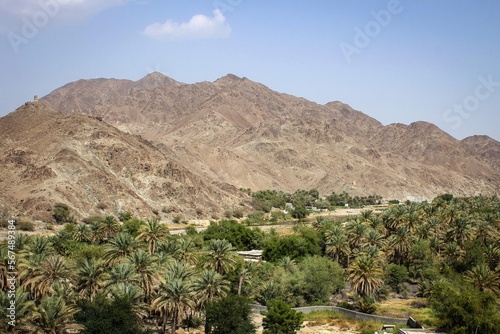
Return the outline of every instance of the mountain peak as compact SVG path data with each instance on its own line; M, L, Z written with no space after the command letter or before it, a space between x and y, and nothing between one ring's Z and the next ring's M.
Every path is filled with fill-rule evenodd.
M152 72L136 82L136 87L137 87L149 90L159 87L176 86L182 85L183 84L159 72Z
M230 73L214 81L215 84L230 84L241 81L246 80L246 78L242 78L236 75Z

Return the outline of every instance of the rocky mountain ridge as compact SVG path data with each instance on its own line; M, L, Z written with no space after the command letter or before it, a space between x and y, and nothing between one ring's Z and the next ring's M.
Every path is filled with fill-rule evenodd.
M379 194L388 199L429 199L446 192L458 195L496 195L500 186L500 143L486 136L473 136L459 141L432 124L425 122L385 125L339 101L322 105L297 97L277 92L259 83L230 74L215 81L184 84L158 73L153 73L137 81L112 79L80 80L60 87L40 100L40 107L30 103L0 120L2 157L1 168L6 171L1 181L7 190L2 200L9 206L32 213L38 210L47 210L49 202L60 201L71 203L82 214L102 202L115 211L130 208L149 211L164 206L193 212L202 207L217 211L237 206L244 202L238 188L294 190L316 188L323 194L346 191L355 195Z

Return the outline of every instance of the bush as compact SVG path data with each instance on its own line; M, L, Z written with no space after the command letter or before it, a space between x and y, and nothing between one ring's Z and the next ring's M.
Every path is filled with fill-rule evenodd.
M82 219L82 222L86 224L90 224L96 222L100 222L104 221L104 216L98 215L91 215L93 216L89 216Z
M74 217L72 217L70 213L69 206L63 203L56 203L53 210L53 219L54 219L56 223L61 224L74 221Z
M118 213L118 219L122 222L128 221L128 220L132 219L132 214L128 211L122 211Z
M284 333L289 334L296 333L301 328L303 316L301 313L294 310L286 303L280 299L275 299L268 302L268 312L261 312L265 317L263 321L264 334L279 334Z
M19 230L26 231L34 231L35 229L35 225L33 222L25 220L18 220L16 223L16 225Z
M254 228L252 229L234 220L222 220L218 222L212 222L208 228L203 233L203 239L206 241L216 239L225 239L231 243L237 250L244 250L261 249L264 237L264 233L258 229Z
M385 283L391 287L393 291L397 293L401 293L403 289L403 284L408 278L408 273L407 269L403 266L391 263L386 267L385 274Z
M135 238L136 237L139 235L139 230L140 228L144 223L145 222L139 219L132 219L125 221L123 224L123 230L128 233Z
M107 206L104 202L100 202L97 204L97 208L104 211L107 207Z
M243 211L239 209L233 211L233 216L238 219L242 218L244 215Z
M104 333L111 334L115 333L126 334L133 334L144 333L140 330L133 312L131 303L123 299L116 298L113 300L108 300L103 296L99 295L92 301L81 300L78 304L80 310L75 316L76 321L81 325L85 326L85 330L80 333L85 334L97 334Z
M251 318L251 307L247 298L236 295L229 295L229 296L219 301L208 303L205 309L205 334L225 334L229 333L234 334L254 334L256 330Z
M282 282L284 291L287 291L291 296L286 300L291 302L295 306L299 306L317 304L323 304L328 303L332 295L344 286L343 271L338 263L327 258L319 256L308 256L298 263L298 269L291 275L285 276Z

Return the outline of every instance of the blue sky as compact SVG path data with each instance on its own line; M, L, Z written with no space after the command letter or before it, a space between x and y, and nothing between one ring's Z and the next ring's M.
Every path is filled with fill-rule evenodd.
M11 112L35 95L42 96L67 83L80 79L104 77L138 80L152 71L159 71L179 81L190 83L213 80L230 73L260 82L277 91L303 97L321 104L336 100L346 103L386 124L398 122L407 124L419 120L432 122L458 139L475 134L486 134L500 141L500 2L493 0L476 1L386 0L356 1L318 0L314 1L252 0L0 0L0 117Z

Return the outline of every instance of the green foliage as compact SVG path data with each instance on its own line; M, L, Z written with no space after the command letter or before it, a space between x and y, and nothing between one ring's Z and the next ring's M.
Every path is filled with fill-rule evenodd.
M282 290L287 291L289 295L286 299L294 306L300 306L316 304L327 304L332 294L344 287L343 271L338 263L327 258L319 256L307 256L298 263L297 270L291 274L284 274L282 281Z
M17 228L22 231L34 231L35 229L35 225L33 222L26 220L17 220L16 223Z
M400 203L400 201L396 199L392 199L388 201L388 204L392 205L396 205Z
M440 195L435 198L435 202L437 200L441 200L447 202L449 202L453 200L454 196L452 194L446 193L441 195Z
M281 237L276 235L271 235L265 240L263 250L263 258L267 261L276 262L287 256L294 259L310 255L321 255L322 253L323 244L322 235L318 232L311 228L301 228L298 234L289 235Z
M138 219L129 219L124 222L122 228L124 232L126 232L135 238L139 235L139 232L140 228L146 223L142 220Z
M129 220L132 219L132 214L128 211L122 211L118 213L118 217L119 221L124 222Z
M73 253L81 247L82 243L76 241L72 239L71 234L65 229L61 229L56 235L49 237L49 239L53 247L59 255L68 256ZM73 225L75 224L70 224Z
M80 333L85 334L99 334L103 333L110 334L131 334L144 333L140 330L133 312L131 303L122 299L118 299L110 300L99 294L93 301L81 300L78 304L81 310L76 314L75 318L78 323L85 326L85 330Z
M281 299L273 299L267 303L268 311L262 313L265 317L263 321L264 334L292 334L301 329L303 314L294 310L286 303Z
M236 218L239 219L243 217L244 215L243 211L239 209L237 209L233 211L233 215L235 219Z
M273 207L276 208L284 209L286 201L287 194L279 191L273 190L263 190L252 193L252 205L255 210L266 212L270 212Z
M356 303L356 309L361 312L363 313L372 314L376 311L376 306L375 302L373 298L369 296L362 296L364 297L359 297Z
M440 327L444 328L451 334L482 333L500 333L500 313L496 306L496 300L493 294L477 290L460 281L451 281L442 280L434 282L430 298L430 306L439 320Z
M82 219L82 222L86 224L90 224L96 222L100 222L104 221L105 217L100 215L91 215L93 216L89 216Z
M296 219L302 220L302 219L306 218L309 213L307 210L305 205L301 203L297 203L294 205L294 209L291 212L291 216Z
M392 288L392 290L398 293L401 293L403 287L403 283L407 280L409 275L406 267L395 264L389 264L385 269L384 282Z
M234 220L221 220L218 222L212 222L208 228L203 233L203 239L206 241L217 239L223 239L227 240L238 250L244 250L261 249L264 237L264 233L260 230L256 228L250 228Z
M74 218L71 214L69 208L69 206L63 203L56 203L53 210L53 218L56 223L61 224L69 222L73 222L75 220Z
M258 225L263 224L265 220L264 213L263 211L255 211L248 214L246 219L245 222L248 225Z
M256 328L251 319L251 310L249 302L247 298L236 295L230 295L225 298L214 302L208 303L205 310L205 334L252 334L256 332Z
M378 195L360 196L353 196L349 195L346 191L340 194L333 192L325 198L331 203L331 206L343 206L347 204L351 207L361 207L367 205L371 205L380 204L382 197Z

